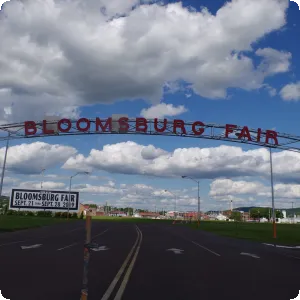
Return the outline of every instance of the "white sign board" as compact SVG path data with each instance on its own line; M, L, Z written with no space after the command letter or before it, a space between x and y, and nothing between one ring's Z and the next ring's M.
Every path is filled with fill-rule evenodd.
M18 209L47 210L51 210L68 211L68 205L70 205L69 210L71 212L78 212L79 206L79 192L57 191L34 190L18 189L12 189L10 201L10 209Z

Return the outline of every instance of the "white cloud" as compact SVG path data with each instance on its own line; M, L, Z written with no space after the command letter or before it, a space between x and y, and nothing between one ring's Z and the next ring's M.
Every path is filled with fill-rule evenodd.
M86 193L101 194L122 194L122 190L120 190L110 186L100 186L102 185L97 186L89 184L73 184L72 186L72 190L73 190Z
M263 49L259 49L256 51L256 55L262 57L263 59L260 65L259 64L259 69L263 72L268 75L271 75L279 73L283 73L288 71L290 66L290 60L292 56L291 53L282 51L278 51L274 49L270 48L265 48Z
M43 183L43 189L51 190L60 189L65 189L65 184L60 182L46 181L44 182ZM18 188L29 189L36 189L40 190L41 188L41 182L28 181L26 182L21 182L18 187Z
M280 94L283 99L287 101L299 101L300 99L300 81L296 83L294 83L288 84L281 89Z
M183 105L175 106L172 105L174 104L168 104L162 103L151 107L147 109L143 109L140 114L144 117L150 119L159 118L157 119L162 119L169 116L171 117L179 115L188 111Z
M10 177L5 176L4 179L4 185L17 185L15 184L19 183L20 179L16 178Z
M261 183L257 182L237 181L233 181L229 179L219 179L214 181L213 181L210 186L210 191L209 195L213 197L221 197L229 195L248 194L256 194L258 190L262 190L266 187Z
M224 177L255 176L269 176L270 171L269 158L269 153L267 149L261 148L253 150L243 151L242 148L233 146L223 146L207 148L178 148L171 152L149 145L148 146L140 145L131 141L109 145L105 145L102 150L92 149L89 155L86 157L81 154L69 158L63 166L64 169L83 170L103 170L111 173L132 174L151 175L161 177L181 177L182 175L212 179ZM296 181L300 173L300 154L293 152L283 151L273 153L273 169L276 180L285 180L289 182ZM148 153L153 153L152 157L148 157Z
M253 201L257 198L271 198L271 189L270 185L265 185L260 182L234 181L230 179L217 179L212 182L210 186L210 190L209 195L217 200L230 200L237 201L236 195L248 195L248 201ZM274 185L274 194L277 203L280 199L284 204L289 199L295 199L300 197L300 188L298 184L285 184L279 183ZM238 198L242 199L246 202L246 198Z
M228 88L241 88L247 90L260 88L266 76L284 70L281 58L269 53L264 70L256 69L251 59L245 53L254 52L253 45L260 39L285 25L289 0L262 0L258 1L240 0L228 2L213 15L206 8L199 12L183 7L180 2L165 5L153 4L137 5L133 11L131 6L141 3L137 0L87 0L69 1L57 0L13 1L7 2L0 14L6 17L0 18L0 71L0 121L23 120L27 118L40 119L44 112L52 113L59 112L73 116L79 114L78 106L100 103L108 103L125 99L146 99L156 104L161 100L166 83L170 86L179 80L189 83L194 93L210 98L226 98ZM13 101L15 105L10 112L8 108Z
M22 144L14 146L9 147L7 157L7 169L19 173L27 174L34 173L41 173L43 168L48 169L56 166L65 162L70 156L74 155L77 151L75 148L67 146L56 144L49 144L42 142L36 142L29 144ZM5 147L0 148L0 166L2 166L5 152Z

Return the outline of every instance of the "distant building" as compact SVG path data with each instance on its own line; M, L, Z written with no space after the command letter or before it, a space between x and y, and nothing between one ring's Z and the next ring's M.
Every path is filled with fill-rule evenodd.
M117 211L118 210L114 211L111 211L109 214L109 216L118 217L126 217L127 215L126 213L122 211Z
M138 214L143 218L156 218L160 217L160 214L152 212L142 212Z

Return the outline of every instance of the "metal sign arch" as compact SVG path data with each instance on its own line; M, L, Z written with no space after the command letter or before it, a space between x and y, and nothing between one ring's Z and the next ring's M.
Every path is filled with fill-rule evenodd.
M300 146L293 146L292 144L300 143L300 136L291 135L270 130L248 128L248 126L241 126L230 124L221 125L213 123L204 123L200 121L188 122L178 119L173 120L161 119L130 118L122 117L118 120L114 120L110 117L105 119L95 118L82 118L75 120L64 118L57 121L46 120L38 121L27 121L20 123L5 124L0 126L0 131L9 133L7 135L0 137L0 141L15 139L29 139L53 136L89 135L98 134L125 134L130 135L132 134L156 136L174 136L214 140L219 140L227 142L253 145L255 146L280 149L289 151L300 152ZM52 129L57 125L57 130Z

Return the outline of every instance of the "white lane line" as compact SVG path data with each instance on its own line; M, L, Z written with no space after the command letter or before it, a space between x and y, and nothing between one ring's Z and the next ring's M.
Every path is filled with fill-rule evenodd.
M25 246L21 246L22 251L23 250L28 249L33 249L38 248L42 246L42 244L34 244L36 245Z
M290 246L278 245L263 243L263 245L275 247L279 248L294 249L300 249L300 246Z
M260 257L254 254L249 253L245 253L244 252L240 253L240 255L249 256L254 258L259 259Z
M119 289L114 299L115 300L121 300L122 297L129 280L131 273L137 258L140 248L142 241L142 233L140 229L136 226L137 229L140 233L140 240L133 258L129 266Z
M217 256L221 256L221 255L203 246L193 241L191 241L191 242L199 247L204 249L209 252Z
M0 247L6 246L14 244L21 243L26 241L28 240L25 240L21 241L17 241L3 244L0 245Z
M72 244L59 249L56 250L59 251L69 248L78 244L79 243L74 243Z
M120 278L124 272L127 265L137 245L139 241L140 235L139 231L137 231L138 235L136 240L134 244L120 269L108 288L105 293L101 299L102 300L107 300L110 298L111 294L113 291Z
M101 235L102 235L108 231L110 229L106 229L106 230L92 237L92 239L93 239Z
M67 249L78 244L78 242L76 243L74 243L70 245L68 245L64 247L57 249L57 251L61 251L62 250ZM108 231L110 229L106 229L106 230L92 237L92 239L101 235L102 235Z

